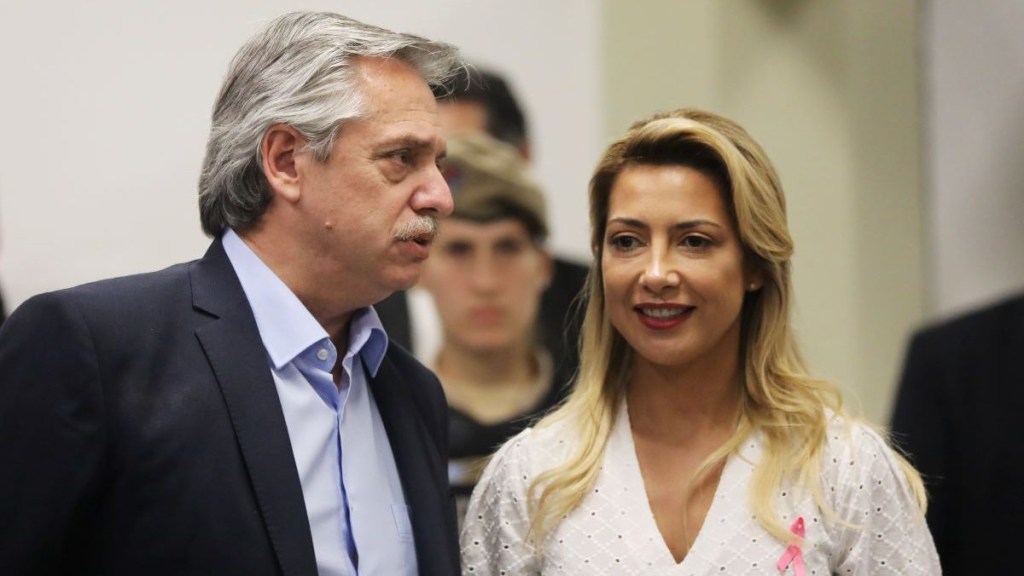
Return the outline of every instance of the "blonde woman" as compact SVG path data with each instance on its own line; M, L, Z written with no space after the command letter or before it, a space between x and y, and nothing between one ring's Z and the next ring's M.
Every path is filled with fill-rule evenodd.
M924 496L920 477L870 428L845 414L838 389L807 374L789 325L791 239L787 229L784 197L778 177L760 146L736 123L708 112L688 108L641 121L607 149L590 183L591 243L596 262L584 324L580 373L570 397L556 412L506 443L489 465L472 497L462 538L463 574L525 575L532 574L936 574L940 571L934 545L923 519Z

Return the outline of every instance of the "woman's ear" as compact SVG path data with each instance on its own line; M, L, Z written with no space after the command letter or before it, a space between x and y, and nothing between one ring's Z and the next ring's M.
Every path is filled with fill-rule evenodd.
M300 178L296 157L306 144L306 141L297 130L287 124L276 124L268 128L263 137L260 150L264 175L275 195L279 195L285 200L293 203L298 201L300 194Z
M745 250L744 259L744 292L756 292L763 287L765 280L765 264L761 259L754 255L749 250Z
M756 267L755 269L744 274L744 288L746 292L757 292L764 286L764 275L762 269Z

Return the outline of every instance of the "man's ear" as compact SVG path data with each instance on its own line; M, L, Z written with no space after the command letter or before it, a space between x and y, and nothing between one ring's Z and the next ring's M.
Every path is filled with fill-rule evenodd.
M260 150L264 175L275 194L290 202L297 202L300 196L299 175L296 164L296 157L306 144L306 141L297 130L287 124L276 124L268 128L263 137Z

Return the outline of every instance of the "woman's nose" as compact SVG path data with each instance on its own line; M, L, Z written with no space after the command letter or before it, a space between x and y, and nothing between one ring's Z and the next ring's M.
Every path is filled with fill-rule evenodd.
M678 287L681 280L681 273L673 267L670 261L663 256L653 254L647 263L640 279L641 285L653 293L657 294L667 289Z

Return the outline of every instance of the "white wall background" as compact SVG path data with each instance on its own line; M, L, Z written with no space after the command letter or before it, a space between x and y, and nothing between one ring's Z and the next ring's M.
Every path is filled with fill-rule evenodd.
M36 293L106 277L155 269L201 256L208 242L199 229L195 187L209 126L209 114L228 63L239 46L268 19L294 9L334 10L377 25L452 42L462 47L466 56L508 74L527 109L535 137L537 176L548 190L555 226L551 243L559 252L586 255L586 181L601 147L600 4L584 0L519 0L515 2L460 0L317 1L257 0L103 1L99 2L6 0L0 5L0 108L3 112L3 135L0 139L0 280L10 309Z
M926 143L929 265L933 316L944 317L1024 289L1024 2L1013 0L933 0L925 4L926 45L925 49Z

